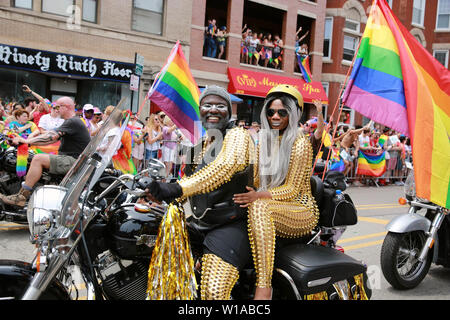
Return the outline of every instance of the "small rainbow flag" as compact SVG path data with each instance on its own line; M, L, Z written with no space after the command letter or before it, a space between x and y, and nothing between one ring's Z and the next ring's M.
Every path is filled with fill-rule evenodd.
M389 137L383 134L379 137L378 143L382 148L386 142L388 138Z
M443 207L450 209L450 139L450 72L436 60L432 56L401 23L384 0L374 0L353 68L349 83L344 93L343 103L369 118L404 134L410 137L413 155L416 191L417 195Z
M17 150L16 171L18 177L22 177L26 175L28 160L28 144L24 143L18 145Z
M303 55L297 54L297 56L298 64L305 82L309 83L312 82L311 71L310 72L309 61L309 55Z
M122 173L127 174L131 174L135 175L137 172L131 155L132 151L132 135L127 127L122 136L121 141L121 147L118 149L116 154L112 158L113 165L115 169L122 171Z
M167 61L158 75L148 93L147 97L169 116L185 136L189 138L191 142L195 144L199 138L203 137L204 131L200 121L199 102L200 91L192 75L184 55L179 41L177 41L169 56Z
M51 154L56 155L58 154L59 147L60 145L60 141L57 141L57 142L47 145L36 146L34 145L30 145L30 149L33 150L36 154L43 153Z
M359 149L358 156L358 160L357 175L365 175L370 176L379 177L385 173L386 169L385 152L379 155L373 155L365 153Z

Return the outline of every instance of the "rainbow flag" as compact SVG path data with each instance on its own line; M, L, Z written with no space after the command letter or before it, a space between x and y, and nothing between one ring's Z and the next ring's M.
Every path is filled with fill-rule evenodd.
M136 175L137 171L135 167L134 163L132 159L132 135L128 127L127 127L122 136L121 141L121 147L118 149L116 154L112 157L112 161L114 168L121 171L125 174L131 174Z
M200 91L192 75L183 53L179 41L177 41L168 58L166 63L156 78L148 93L147 97L166 113L182 132L194 144L203 136L204 130L200 122L199 101Z
M378 177L382 176L386 170L385 151L380 155L373 155L365 153L359 149L358 154L358 158L357 175L364 175Z
M37 146L33 145L30 145L30 149L34 151L37 154L41 153L45 153L57 155L58 153L59 148L60 144L60 141L58 141L54 143L53 144Z
M18 177L22 177L26 175L28 160L28 144L24 143L18 145L17 150L16 171Z
M417 195L443 207L450 208L450 137L450 74L410 33L398 20L384 0L375 0L363 35L350 78L343 100L344 104L356 110L370 119L390 127L410 137L412 146Z
M303 55L297 54L297 56L298 64L305 82L309 83L312 82L312 78L310 69L309 64L309 55Z
M378 143L382 148L386 142L388 138L389 137L383 134L379 137Z

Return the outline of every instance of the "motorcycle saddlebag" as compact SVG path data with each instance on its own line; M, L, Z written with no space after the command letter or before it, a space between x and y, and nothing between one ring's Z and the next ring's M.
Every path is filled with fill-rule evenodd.
M278 249L276 253L275 265L275 269L281 269L289 274L301 294L306 295L322 292L327 290L333 283L353 277L366 271L366 266L349 256L333 248L301 244L294 244Z
M335 190L331 188L325 188L323 194L321 205L319 208L320 212L319 222L319 226L328 227L332 227L354 225L357 223L357 211L349 195L343 193L344 199L338 199L335 193Z
M10 260L0 260L0 300L7 300L12 299L16 300L21 299L29 285L35 273L30 263ZM40 296L39 300L70 300L70 296L62 284L56 279L54 279L47 288Z

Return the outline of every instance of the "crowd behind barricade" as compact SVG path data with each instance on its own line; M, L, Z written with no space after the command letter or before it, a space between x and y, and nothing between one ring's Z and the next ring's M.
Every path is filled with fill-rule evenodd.
M406 166L406 162L412 162L410 139L390 128L384 128L380 125L370 123L364 127L352 127L344 122L337 125L335 139L331 138L335 130L335 125L330 121L324 124L326 129L322 139L323 147L331 151L330 156L318 159L316 163L327 163L327 169L344 172L347 183L353 186L403 184L409 170ZM183 164L184 150L186 146L192 146L191 142L185 138L181 131L164 112L150 114L143 122L136 113L131 113L127 128L131 136L131 157L136 170L140 171L147 167L150 159L158 159L166 165L166 173L169 178L181 178L183 174ZM0 129L5 135L12 129L18 133L30 137L39 135L46 131L59 127L65 121L59 115L59 107L47 99L32 91L28 86L24 85L23 90L30 95L22 102L0 103ZM77 110L77 114L83 121L92 137L96 135L107 116L111 111L112 106L106 107L104 112L92 104L86 104ZM246 120L237 120L235 125L248 129L256 144L258 144L258 133L261 125L256 121L247 126ZM299 126L306 134L313 134L317 127L318 117L314 117ZM364 165L364 158L370 159L373 168L361 170Z
M242 34L240 56L240 62L247 64L256 65L268 68L281 69L284 53L284 43L279 34L267 32L266 33L250 28L245 24L242 30ZM205 27L204 40L204 50L203 55L210 58L226 59L224 53L226 46L226 42L229 35L226 26L222 26L218 27L216 19L212 18ZM300 36L303 27L300 27L296 33L295 52L297 56L305 57L309 55L308 45L302 41L308 36L309 30ZM295 65L295 71L300 73L300 69L296 60Z

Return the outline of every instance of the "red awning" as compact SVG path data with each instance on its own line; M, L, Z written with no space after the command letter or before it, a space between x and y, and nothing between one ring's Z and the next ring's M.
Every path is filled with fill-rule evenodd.
M232 94L238 94L255 96L264 98L270 89L279 84L287 84L295 86L303 96L305 102L311 103L315 100L321 100L323 103L328 104L328 98L321 82L315 82L307 83L301 78L297 78L274 75L273 74L257 72L234 68L228 68L228 74L229 80L228 91Z

